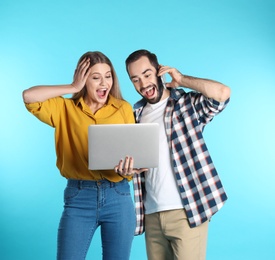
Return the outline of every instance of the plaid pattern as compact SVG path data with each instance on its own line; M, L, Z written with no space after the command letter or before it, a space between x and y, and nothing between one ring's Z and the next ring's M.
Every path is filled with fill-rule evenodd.
M189 221L190 227L196 227L211 218L223 205L227 198L221 182L213 163L202 135L204 126L212 120L214 116L218 114L225 108L229 101L221 102L208 98L197 92L186 92L182 89L172 89L166 107L164 121L172 158L173 168L187 217ZM137 219L136 235L144 233L144 211L143 198L145 189L144 184L144 173L140 175L135 175L133 179L135 204ZM146 101L143 99L134 105L136 121L139 122Z

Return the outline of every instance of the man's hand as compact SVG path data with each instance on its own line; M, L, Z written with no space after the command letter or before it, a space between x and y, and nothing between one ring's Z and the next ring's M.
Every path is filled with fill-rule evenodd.
M114 168L117 173L122 176L132 176L135 174L140 174L141 172L148 171L148 169L146 168L142 168L136 169L138 168L133 168L134 164L134 158L130 156L126 156L126 158L120 160L118 165Z
M158 76L160 76L166 73L167 73L171 76L172 80L170 83L165 83L166 87L171 88L176 88L183 85L181 85L183 75L176 69L168 66L160 66L158 73Z

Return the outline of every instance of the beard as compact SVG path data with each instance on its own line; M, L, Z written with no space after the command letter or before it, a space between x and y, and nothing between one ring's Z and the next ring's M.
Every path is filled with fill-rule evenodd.
M157 87L156 85L152 86L154 87L154 91L158 92L157 93L157 96L151 99L148 99L146 96L142 95L143 98L145 98L147 102L151 104L155 104L159 102L161 99L163 94L164 88L164 87L159 77L158 78L158 83Z

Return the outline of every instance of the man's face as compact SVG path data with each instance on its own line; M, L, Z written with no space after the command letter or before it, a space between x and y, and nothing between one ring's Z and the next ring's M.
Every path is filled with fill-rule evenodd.
M158 80L157 73L156 69L152 66L150 62L146 56L143 56L138 60L129 64L128 66L128 70L130 78L137 92L149 102L149 103L154 104L160 101L161 98L163 93L163 86L160 84L159 86Z

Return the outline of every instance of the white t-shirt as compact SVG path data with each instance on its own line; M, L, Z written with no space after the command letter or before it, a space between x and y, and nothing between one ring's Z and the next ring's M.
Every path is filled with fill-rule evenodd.
M170 152L168 143L165 131L164 118L164 113L168 98L162 101L161 101L156 104L151 104L147 103L143 110L141 119L141 123L158 123L160 128L159 137L159 168L151 168L148 173L145 174L145 182L146 194L144 203L145 209L145 214L149 214L161 211L184 208L181 200L179 191L176 183L175 176L172 170Z

